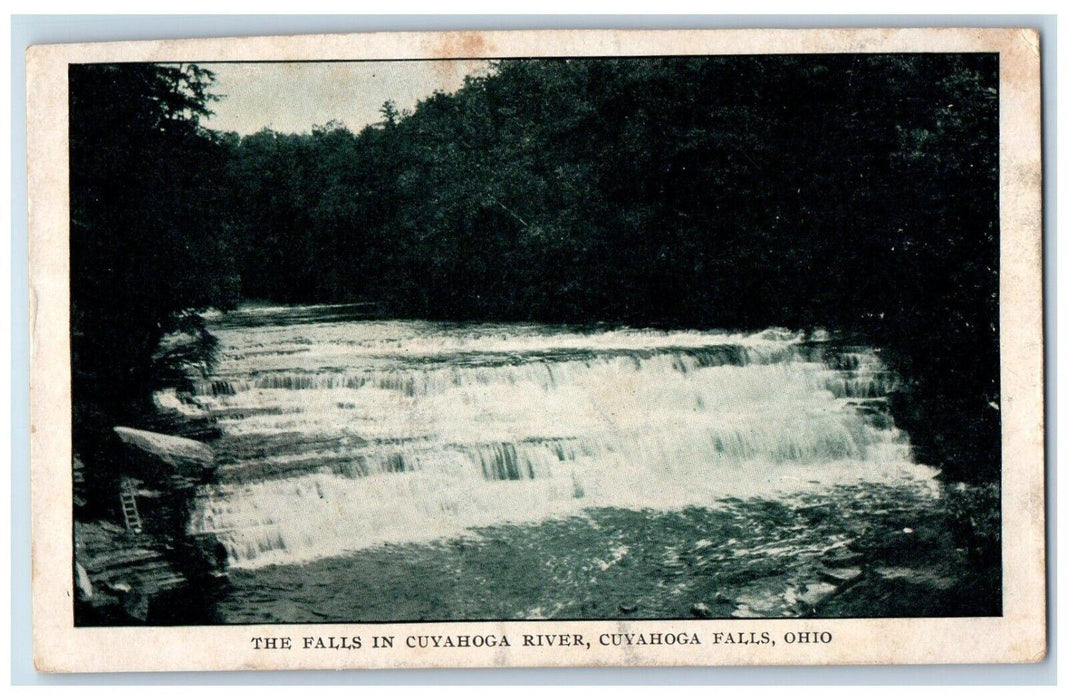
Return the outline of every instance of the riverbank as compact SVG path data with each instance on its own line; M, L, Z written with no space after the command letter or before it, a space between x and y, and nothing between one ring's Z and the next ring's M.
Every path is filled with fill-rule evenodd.
M207 609L207 601L225 577L225 555L214 536L190 536L186 528L195 489L213 478L215 457L205 444L187 438L119 426L110 434L111 460L90 459L88 464L76 457L74 543L75 624L79 626L157 624L172 620L187 624L205 620L199 612Z

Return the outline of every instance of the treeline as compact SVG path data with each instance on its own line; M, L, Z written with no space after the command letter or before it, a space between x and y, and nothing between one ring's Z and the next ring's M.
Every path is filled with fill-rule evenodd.
M827 326L878 344L915 385L898 418L931 453L924 457L966 477L995 475L1000 461L998 412L998 107L996 55L912 54L650 58L504 61L454 94L435 94L404 115L387 102L381 122L355 133L334 122L299 135L263 131L246 137L208 132L197 121L210 107L210 76L194 66L89 66L72 68L72 272L76 343L75 365L117 366L110 347L137 338L122 360L135 363L168 329L196 323L190 311L244 297L288 302L379 301L397 316L460 320L503 320L738 328Z
M84 456L98 452L112 425L136 424L160 368L159 345L165 334L184 330L200 339L184 358L193 363L208 358L213 342L197 312L213 306L228 308L240 299L237 253L238 241L229 192L230 151L215 135L200 127L199 120L209 114L211 74L197 67L142 64L72 65L69 70L70 269L73 436L76 451Z

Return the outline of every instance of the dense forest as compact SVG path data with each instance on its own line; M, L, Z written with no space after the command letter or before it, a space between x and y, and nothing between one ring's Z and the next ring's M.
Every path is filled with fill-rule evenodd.
M998 328L998 64L994 54L746 56L503 61L453 94L435 93L404 114L387 102L380 122L355 133L336 122L296 135L265 130L249 136L212 132L200 124L215 100L210 72L193 65L113 64L70 67L71 258L75 441L90 441L100 425L136 411L162 364L208 360L213 343L197 312L231 307L243 298L290 302L375 301L393 316L453 320L519 320L706 328L825 327L879 347L909 382L895 413L929 461L954 478L981 481L996 478L1000 464ZM159 339L176 330L198 337L197 352L161 358Z

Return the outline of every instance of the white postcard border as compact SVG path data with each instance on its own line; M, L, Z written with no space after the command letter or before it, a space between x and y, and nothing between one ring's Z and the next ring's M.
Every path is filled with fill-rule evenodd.
M1028 662L1040 660L1045 654L1044 438L1042 301L1041 110L1038 36L1032 29L910 29L602 31L573 30L360 34L55 45L30 48L27 58L30 259L32 566L35 665L42 671L123 671L445 667L954 663ZM1001 349L1002 353L1004 612L1001 618L964 618L420 623L117 628L74 628L71 581L71 489L67 139L67 66L71 63L117 61L331 60L762 53L997 51L1001 59ZM507 635L512 646L411 649L405 644L408 635ZM602 635L637 632L698 635L700 645L620 646L598 644ZM713 642L716 633L767 632L775 638L827 633L832 641L754 646ZM577 633L594 642L588 649L521 647L522 634ZM361 649L303 649L304 637L361 637ZM252 638L291 638L292 649L256 649ZM393 649L371 649L373 636L394 635Z

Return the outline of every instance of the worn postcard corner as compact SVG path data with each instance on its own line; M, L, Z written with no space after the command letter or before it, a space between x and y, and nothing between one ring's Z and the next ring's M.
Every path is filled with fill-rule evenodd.
M1046 637L1039 34L1031 29L905 29L469 32L262 37L39 46L27 51L31 318L32 571L35 667L48 672L351 668L993 663L1041 661Z

